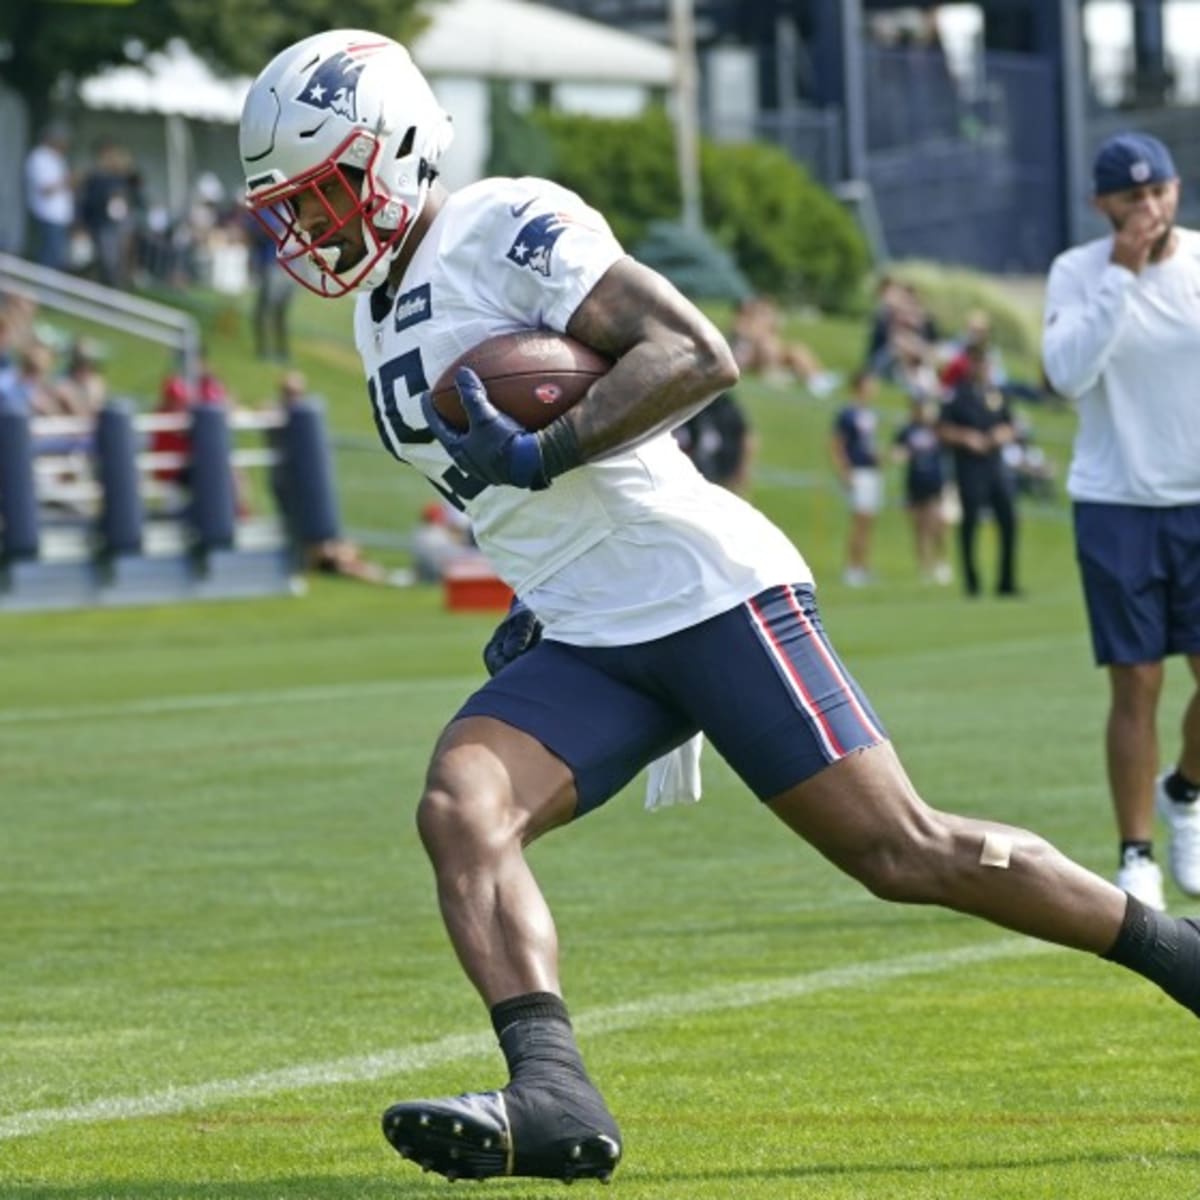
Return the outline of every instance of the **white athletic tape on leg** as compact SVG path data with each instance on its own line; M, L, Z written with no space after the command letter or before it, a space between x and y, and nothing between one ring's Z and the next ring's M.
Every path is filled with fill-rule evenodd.
M1009 867L1013 849L1013 840L1005 834L990 832L985 834L979 860L980 864L984 866L1005 869Z

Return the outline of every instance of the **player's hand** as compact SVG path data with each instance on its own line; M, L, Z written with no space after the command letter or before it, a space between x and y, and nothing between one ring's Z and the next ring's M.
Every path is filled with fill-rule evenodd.
M483 651L484 664L490 676L495 675L539 642L542 634L542 624L518 597L514 599L507 614L493 633Z
M1168 226L1156 212L1138 211L1129 216L1122 227L1115 233L1111 261L1137 274L1146 266L1158 242L1168 230Z
M539 491L549 486L538 436L524 429L493 406L477 374L468 367L461 367L455 375L455 384L468 420L468 430L460 432L451 427L434 409L431 393L425 392L421 398L422 411L429 427L459 468L467 474L488 484L512 486Z

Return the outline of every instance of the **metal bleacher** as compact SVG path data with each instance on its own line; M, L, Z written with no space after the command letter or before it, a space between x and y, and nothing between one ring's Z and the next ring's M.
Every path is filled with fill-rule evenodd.
M300 590L288 528L277 511L254 515L239 510L234 493L234 477L246 471L287 469L280 447L294 444L302 454L323 453L324 421L312 404L293 414L228 412L207 405L181 413L143 413L134 402L114 397L96 419L0 414L0 612L292 592ZM194 383L200 352L200 327L189 313L0 253L0 293L32 301L40 317L73 319L172 351L184 381ZM165 451L154 446L156 433L182 433L182 449Z

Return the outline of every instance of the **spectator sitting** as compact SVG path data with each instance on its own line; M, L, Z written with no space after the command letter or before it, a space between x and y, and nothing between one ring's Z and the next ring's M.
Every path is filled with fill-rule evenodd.
M188 373L186 363L181 361L179 368L164 379L156 412L163 414L181 415L189 413L193 406L208 405L232 410L236 408L233 397L224 383L210 367L205 351L201 347L192 374ZM190 431L186 429L155 430L150 439L150 450L154 453L181 455L185 461L154 468L155 477L161 482L178 487L187 487L189 482L189 468L186 460L191 451ZM234 477L235 501L238 516L246 516L250 511L248 484L240 471L232 468Z
M802 342L789 342L781 335L777 308L765 297L750 296L740 303L734 317L730 344L737 362L743 372L761 374L768 383L785 383L793 380L801 382L815 397L824 397L833 391L841 381L840 375L825 369L814 352Z
M96 417L107 399L107 383L101 368L102 355L95 343L85 338L78 338L73 344L69 356L67 370L54 382L52 391L59 410L64 414L92 418Z
M422 508L418 524L413 533L410 545L416 578L423 582L436 582L442 579L449 564L468 555L477 555L468 522L463 514L445 501L427 502Z
M29 418L56 414L56 408L50 378L54 360L53 352L46 344L35 340L26 345L17 356L15 370L7 374L0 389L0 412L20 415Z
M897 381L902 363L929 362L934 357L939 336L936 324L924 306L914 286L895 281L885 276L880 282L868 345L867 369L876 376Z
M985 357L990 385L1004 393L1006 399L1038 402L1043 398L1045 390L1041 383L1032 384L1011 379L1005 366L1002 354L994 342L991 318L982 310L975 310L966 317L964 333L952 350L950 356L940 369L939 377L948 395L972 372L972 354L978 347Z

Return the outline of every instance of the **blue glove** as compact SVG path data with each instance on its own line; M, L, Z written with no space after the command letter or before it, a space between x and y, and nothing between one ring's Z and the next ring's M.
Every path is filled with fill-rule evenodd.
M468 367L461 367L456 374L455 381L468 421L468 430L460 433L447 424L433 406L431 393L425 392L421 398L422 411L429 428L464 473L487 484L508 485L531 490L541 490L549 486L549 478L544 466L540 441L536 434L528 432L492 405L477 374Z
M493 633L483 651L483 659L489 675L494 676L541 640L542 625L534 613L515 597L507 615Z

